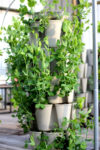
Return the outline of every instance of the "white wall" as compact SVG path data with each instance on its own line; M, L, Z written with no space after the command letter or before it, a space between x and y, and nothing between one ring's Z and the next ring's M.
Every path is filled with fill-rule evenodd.
M0 0L0 7L8 7L13 0ZM15 0L15 1L11 7L12 8L14 9L18 9L20 4L20 2L19 4L20 0Z
M90 10L91 8L91 12L88 14L87 19L91 20L90 21L90 23L89 27L90 27L88 31L83 34L83 41L85 44L85 49L93 49L93 32L92 28L93 28L91 24L92 24L92 8L91 6ZM100 21L100 4L98 5L97 6L97 21ZM98 32L97 37L98 42L100 42L100 32L99 34ZM91 0L88 1L91 2ZM99 1L100 0L98 0L98 1Z
M91 11L88 15L87 17L87 21L89 18L89 22L90 21L88 25L86 24L85 23L85 27L89 26L89 29L85 32L83 34L83 39L82 37L84 44L85 42L85 47L84 48L85 50L90 49L92 49L92 24L91 26L92 22L92 8Z

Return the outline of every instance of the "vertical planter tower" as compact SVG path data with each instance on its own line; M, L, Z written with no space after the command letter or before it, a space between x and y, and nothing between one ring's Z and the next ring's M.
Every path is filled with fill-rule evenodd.
M37 124L38 130L43 131L52 131L54 128L54 124L56 123L61 129L62 125L62 122L64 117L70 120L71 114L71 106L73 101L74 95L74 90L73 90L70 92L68 92L68 96L66 95L62 97L61 95L60 97L60 91L61 87L60 83L61 81L59 74L59 70L56 70L57 65L58 61L57 62L57 57L52 61L50 63L50 67L51 79L52 79L50 83L51 84L50 87L51 92L49 96L48 94L47 101L48 99L48 105L43 106L46 107L43 109L39 108L39 109L37 108L35 113ZM53 52L51 51L50 57L52 58L53 54L55 57L55 54L58 48L57 41L60 41L61 39L62 28L64 19L64 16L62 16L60 20L57 20L53 19L49 20L49 24L45 31L45 36L48 37L48 46L50 50L53 50ZM54 91L56 87L59 88L55 91ZM69 127L68 126L67 124L65 128ZM65 66L67 65L65 60ZM37 41L33 39L32 41ZM50 96L53 94L55 96ZM42 39L41 39L42 41L44 40ZM62 68L61 71L63 71ZM43 46L45 47L44 44ZM67 86L66 84L65 86ZM66 59L66 56L65 57ZM55 74L57 75L54 75Z
M88 73L87 69L88 67L87 63L81 65L81 60L80 58L82 53L82 58L85 63L85 58L82 52L84 44L82 42L82 34L84 30L84 24L78 19L84 19L86 14L85 10L82 6L87 7L87 3L85 4L83 3L76 7L72 7L73 11L78 11L72 14L74 15L71 19L64 7L58 7L57 0L52 1L52 5L48 5L48 9L45 5L43 10L38 13L34 13L32 7L35 6L34 0L28 1L30 9L27 6L23 5L20 8L20 19L13 19L13 24L8 27L6 31L7 33L5 40L11 48L7 50L9 56L6 61L8 65L8 74L12 81L13 89L13 103L18 106L17 114L19 121L25 132L30 130L31 126L35 133L36 137L35 140L39 142L37 137L42 131L49 135L50 139L49 144L52 139L52 135L54 140L59 133L52 134L55 124L64 131L71 127L68 122L64 127L62 123L66 118L67 122L74 118L75 109L72 113L72 107L74 110L74 92L77 87L78 78L79 65L82 70L79 74L80 79L81 77L82 90L82 94L86 94L87 86L87 79ZM60 10L60 14L58 11L51 11L54 7ZM29 18L25 18L28 13ZM40 1L44 4L44 1ZM59 2L62 4L62 1ZM24 0L21 1L24 2Z
M81 56L82 62L83 62L80 66L80 71L78 75L79 81L79 86L78 93L76 93L76 97L85 97L84 108L86 110L92 106L93 106L93 102L94 104L93 99L93 51L91 50L84 50L84 51ZM92 110L91 114L93 115L94 110Z

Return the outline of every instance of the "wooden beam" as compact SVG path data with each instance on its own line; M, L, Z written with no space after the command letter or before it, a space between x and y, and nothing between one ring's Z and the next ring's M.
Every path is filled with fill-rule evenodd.
M8 10L8 11L13 12L14 12L18 13L19 11L19 10L11 8ZM7 9L7 7L0 7L0 11L1 10L7 11Z
M77 0L72 0L72 3L75 7L77 4ZM73 13L73 16L77 14L77 13L76 9Z
M77 4L77 0L72 0L72 3L75 7Z
M100 5L100 1L97 1L97 5ZM92 5L92 3L88 3L90 4L91 7Z

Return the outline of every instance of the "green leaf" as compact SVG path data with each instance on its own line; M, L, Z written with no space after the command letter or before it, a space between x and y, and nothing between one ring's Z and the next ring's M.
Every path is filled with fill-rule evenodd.
M0 49L0 56L2 56L2 51Z
M22 3L26 0L20 0L21 4Z
M21 5L19 9L19 10L21 13L21 15L24 15L28 13L28 9L27 6L23 5Z
M16 117L16 115L12 115L12 117Z
M0 28L0 36L2 34L2 30Z
M89 142L93 140L89 138L85 140L85 141Z
M44 109L45 107L45 105L43 104L37 104L34 106L38 109Z
M63 119L62 126L65 127L67 125L68 121L66 117L64 118Z
M34 135L33 133L30 138L30 144L31 146L35 146Z
M48 45L49 45L48 38L49 37L45 37L44 40L45 44Z
M59 0L53 0L54 5L55 4L58 4L59 2Z
M46 1L44 0L40 0L41 3L44 7L46 5Z
M84 140L81 144L81 148L82 150L86 150L87 145L85 141Z
M87 31L89 28L89 26L87 26L85 30Z
M33 59L33 55L29 53L28 54L29 58Z
M57 46L61 45L60 44L60 40L57 40Z
M34 7L36 4L37 3L36 0L28 0L28 6L30 7Z
M28 145L29 143L26 139L25 143L24 148L28 148Z
M77 107L80 109L82 109L84 105L85 99L87 98L83 97L78 97L77 100Z
M60 11L62 8L60 5L59 7Z
M38 33L35 33L35 38L38 39Z
M39 41L39 47L43 46L42 45L41 41Z

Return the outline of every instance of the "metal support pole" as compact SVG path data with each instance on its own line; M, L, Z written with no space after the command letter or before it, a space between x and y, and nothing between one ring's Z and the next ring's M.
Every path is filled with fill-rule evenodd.
M10 114L12 111L12 102L10 101ZM10 91L10 99L11 101L11 88L9 89Z
M92 6L93 22L93 52L94 56L93 54L94 69L94 121L95 125L94 130L94 148L95 150L99 150L99 123L98 118L99 120L98 114L99 116L98 109L98 55L97 40L97 0L92 0Z
M7 108L6 104L7 106L7 94L6 96L7 92L6 88L4 88L5 92L5 109Z

